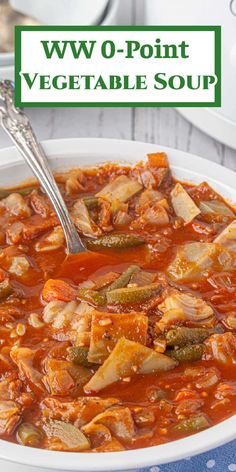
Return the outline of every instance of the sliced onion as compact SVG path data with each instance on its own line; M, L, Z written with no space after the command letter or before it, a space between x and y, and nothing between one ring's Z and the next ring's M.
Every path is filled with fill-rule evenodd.
M213 310L203 299L194 297L190 294L180 293L175 294L166 298L162 304L160 304L158 308L165 313L166 311L173 310L182 310L187 320L190 320L191 322L206 326L207 325L214 325L215 318Z

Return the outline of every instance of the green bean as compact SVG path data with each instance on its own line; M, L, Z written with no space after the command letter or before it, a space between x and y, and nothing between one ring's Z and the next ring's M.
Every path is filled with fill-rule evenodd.
M85 366L86 367L91 367L93 364L88 361L88 354L89 348L88 348L84 346L72 346L74 347L70 347L67 349L69 360L76 364Z
M202 358L202 357L204 350L204 345L200 344L196 344L194 345L188 345L183 347L179 349L168 350L167 349L166 354L180 362L192 362L203 359Z
M82 300L90 303L96 306L102 306L106 304L106 298L103 294L91 289L81 288L78 292L78 298Z
M127 234L119 233L117 234L112 234L103 236L97 239L91 240L87 242L88 248L92 250L95 249L99 250L104 248L107 249L124 249L133 248L145 244L145 240L141 236L133 234Z
M133 287L116 289L108 292L107 295L107 300L108 304L123 304L136 303L144 301L159 293L161 289L161 284L151 284L146 286L140 287Z
M129 282L132 275L137 272L141 270L140 269L138 266L132 265L124 272L107 288L106 292L125 287Z
M169 346L177 346L181 347L190 344L197 344L201 343L214 332L213 330L201 328L197 328L177 327L179 328L169 330L166 334L166 339L168 347Z
M210 427L210 423L206 416L202 414L199 414L201 415L191 417L187 419L185 419L180 422L175 426L173 428L174 431L184 433L190 433L196 431L197 431Z
M29 423L22 423L18 428L16 434L17 441L21 444L25 446L29 446L34 447L39 446L40 442L42 441L43 435L41 431L31 424Z

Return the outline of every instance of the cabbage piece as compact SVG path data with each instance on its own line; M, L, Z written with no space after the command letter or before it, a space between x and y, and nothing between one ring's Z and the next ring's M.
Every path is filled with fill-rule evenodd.
M162 199L161 201L155 202L144 206L142 210L141 215L135 220L134 220L130 226L132 229L136 229L145 228L146 226L155 227L160 227L168 225L169 221L169 217L167 211L166 211L169 207L168 203L166 199Z
M176 362L172 359L140 344L136 342L128 340L125 338L121 338L117 343L110 355L85 386L84 388L85 392L99 391L111 384L129 376L133 376L136 374L144 374L170 370L176 366Z
M50 325L54 339L63 340L69 340L76 343L76 345L88 346L90 342L91 319L91 315L93 308L83 301L79 304L74 301L67 303L58 300L54 300L45 306L43 314L43 318L44 322Z
M27 217L31 215L31 210L29 206L26 202L21 194L17 193L12 193L0 202L0 207L5 208L8 214L16 216L25 217Z
M192 199L180 183L177 183L171 193L171 197L172 205L177 216L182 218L184 220L185 224L189 224L194 218L200 214L200 210L196 205Z
M81 451L86 450L90 448L90 442L82 432L72 424L59 421L55 420L51 421L44 426L44 429L49 439L50 438L55 439L55 441L50 441L50 449L70 451Z
M53 300L47 304L44 309L43 314L43 319L45 323L50 324L55 328L58 329L62 328L67 325L70 321L77 307L77 302L73 301L67 303L59 300Z
M82 198L76 201L76 202L73 206L71 211L71 215L75 224L75 225L80 232L85 236L92 237L96 237L101 236L102 232L102 231L93 221L89 214L89 212L85 203Z
M18 442L19 443L25 446L36 447L38 447L42 441L43 437L42 432L32 424L30 423L22 423L19 427L16 432L16 438Z
M20 420L20 405L18 404L14 401L0 401L0 435L5 434L11 434L14 430L17 424Z
M137 193L143 188L141 184L137 180L132 180L125 175L121 175L104 187L101 191L96 194L96 197L101 197L106 199L111 202L115 200L119 200L121 202L125 202Z
M65 240L63 231L61 227L62 226L57 226L47 235L42 237L35 245L35 250L38 252L48 252L53 251L62 247L63 247L64 243Z
M233 217L235 216L231 209L222 201L218 200L211 200L209 201L204 201L200 202L199 208L200 208L202 214L207 215L216 215Z
M90 342L90 347L88 355L88 361L100 364L107 358L118 340L122 337L124 337L130 340L138 342L141 344L145 345L146 343L148 324L148 318L145 314L139 313L127 313L113 314L109 313L93 312L92 317L92 322Z
M58 419L63 421L67 421L74 424L76 427L80 427L90 422L93 418L109 408L113 407L121 402L118 399L110 397L106 398L92 397L81 397L81 396L75 399L77 400L69 401L65 401L61 399L54 397L47 397L40 403L40 407L44 420L53 419Z
M136 211L139 212L145 204L146 205L155 202L163 200L163 194L160 192L156 190L150 189L145 189L141 194L135 207Z
M178 280L192 279L201 277L203 271L209 269L217 259L219 251L217 244L209 243L194 242L192 243L187 243L182 246L178 247L176 256L167 269L168 274L171 279Z
M236 365L236 338L232 332L228 332L221 334L215 334L208 338L205 343L207 347L207 351L209 356L214 359L221 363L229 365Z
M152 284L157 280L157 274L153 272L143 271L144 270L139 270L139 271L134 273L131 277L130 282L130 284L136 284L136 286L141 287Z
M166 311L160 319L156 324L155 329L157 333L162 332L164 332L171 327L184 324L186 322L187 318L182 309L171 309L167 311Z
M91 376L91 371L85 367L81 365L75 365L73 362L64 360L52 359L48 358L45 363L46 376L44 376L44 382L48 389L52 395L68 395L72 392L77 392L77 388L81 386L88 381Z
M171 296L166 298L158 307L164 313L174 309L178 310L182 310L187 320L194 324L204 326L210 326L214 325L215 321L215 316L213 310L202 298L198 298L190 294L184 293L176 293Z
M216 398L224 403L223 400L231 397L236 395L236 383L234 382L222 382L218 384L218 385L215 392L215 398Z
M33 367L33 363L35 358L36 351L26 347L22 347L12 350L10 354L13 361L17 366L21 375L29 384L32 389L41 392L45 390L42 381L43 376L37 369Z
M108 428L113 435L120 440L125 441L132 441L135 435L135 427L133 419L129 408L125 407L114 407L98 415L88 424L83 427L83 431L88 435L93 432L93 426L96 424L100 424Z
M112 452L125 451L125 448L116 438L110 437L109 440L105 440L101 445L95 448L93 448L93 452ZM103 428L105 428L104 426ZM108 429L107 430L108 432Z
M231 251L236 253L236 219L230 223L215 239L214 242L227 249Z

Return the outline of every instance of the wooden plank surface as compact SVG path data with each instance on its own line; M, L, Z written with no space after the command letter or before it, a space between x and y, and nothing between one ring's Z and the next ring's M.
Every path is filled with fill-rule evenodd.
M127 139L132 139L164 145L191 152L236 170L236 150L231 149L206 135L186 121L176 110L169 108L138 108L134 109L122 108L94 108L90 109L62 108L29 109L26 111L31 120L39 139L47 139L73 137L97 137ZM144 24L144 0L121 0L121 5L119 13L119 24ZM0 128L0 148L11 145L10 140Z

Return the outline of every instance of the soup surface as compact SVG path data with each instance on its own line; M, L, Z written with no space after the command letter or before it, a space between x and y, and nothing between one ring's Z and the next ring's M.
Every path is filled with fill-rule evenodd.
M131 168L108 164L92 169L77 169L55 176L78 231L90 251L66 260L65 241L59 222L47 197L37 185L0 191L0 438L24 445L62 451L119 451L161 444L205 429L234 414L236 410L236 220L234 211L206 182L194 187L173 180L165 153L149 154L147 160Z

